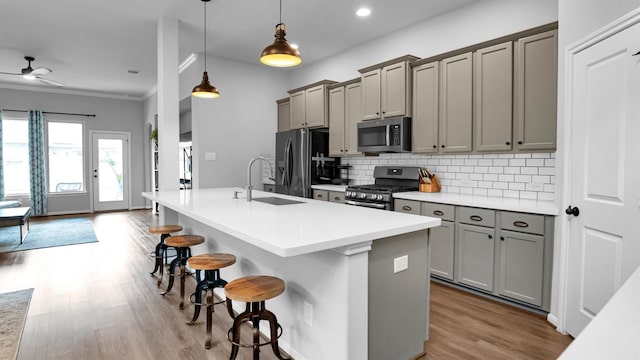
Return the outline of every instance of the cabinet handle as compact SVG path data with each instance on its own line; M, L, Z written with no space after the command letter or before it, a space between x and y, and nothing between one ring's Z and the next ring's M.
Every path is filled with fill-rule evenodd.
M410 206L406 205L405 205L401 208L406 211L411 211L412 209Z
M504 144L509 145L510 145L510 142L508 141Z
M378 112L376 112L376 115L380 115L380 113Z
M340 201L342 199L339 197L334 197L335 202L336 201Z
M319 198L323 198L323 195L322 194L318 194L317 197Z
M442 148L445 148L445 145L441 145Z
M383 114L386 114L386 111L382 111Z
M529 226L528 223L527 223L523 221L515 221L513 224L514 226L523 228L527 228Z
M436 149L437 147L437 145L433 145L433 148Z
M493 236L489 234L488 237L490 239L494 238L493 237Z
M522 141L518 141L518 144L521 145L524 143Z
M505 240L503 236L501 236L500 239L502 241L504 241Z
M439 216L443 216L444 214L445 213L440 210L436 210L432 212L434 213L432 214Z
M482 221L483 219L483 218L477 215L473 215L469 217L470 220L475 221Z

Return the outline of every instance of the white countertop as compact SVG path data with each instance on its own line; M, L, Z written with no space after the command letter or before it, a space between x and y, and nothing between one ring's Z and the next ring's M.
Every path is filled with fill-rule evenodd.
M559 359L564 360L581 359L640 359L640 333L638 329L640 322L640 312L637 307L640 302L640 267L626 281L596 316L561 355Z
M173 210L279 256L288 257L347 246L387 237L425 229L440 225L440 219L360 207L253 190L253 198L268 197L276 197L303 202L299 204L278 206L256 201L247 202L245 190L241 188L217 188L215 189L203 189L144 192L143 196ZM234 190L241 192L238 199L232 199Z
M438 192L432 193L413 191L415 192L402 192L393 194L394 199L404 199L455 205L485 208L500 210L522 212L549 215L559 215L559 210L552 201L544 201L514 198L494 197L489 196L471 195Z
M341 192L345 192L346 190L347 185L343 185L323 184L318 184L316 185L311 185L312 189Z

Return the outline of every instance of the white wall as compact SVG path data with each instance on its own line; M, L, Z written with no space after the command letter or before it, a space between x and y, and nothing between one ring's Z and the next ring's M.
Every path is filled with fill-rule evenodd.
M207 58L207 69L211 84L219 90L221 96L216 99L204 99L192 98L191 119L193 150L193 187L204 188L226 186L246 186L246 171L249 160L253 157L262 154L269 155L274 153L275 143L275 134L277 127L276 100L287 96L288 82L288 73L282 69L272 68L259 64L251 65L211 57ZM201 57L180 75L179 95L181 99L190 96L191 89L201 81L204 66ZM146 121L153 122L154 100L155 96L151 96L146 103ZM260 168L260 164L255 164L252 179L254 185L261 184L262 180ZM205 161L205 153L216 153L216 160Z
M144 171L144 150L140 144L147 144L144 140L143 102L134 100L121 100L109 98L21 90L0 88L0 108L13 109L37 109L45 111L56 112L95 114L97 117L49 115L45 114L45 119L50 119L78 121L84 123L85 189L89 188L91 179L90 174L90 158L91 154L89 134L89 130L116 131L122 131L131 133L131 175L131 208L137 208L144 207L145 201L141 196L148 173ZM48 214L56 214L86 212L90 211L92 198L89 193L56 195L48 197Z
M294 71L290 87L294 88L323 79L343 81L361 76L358 69L408 54L424 58L439 54L552 22L557 21L557 0L490 0L477 2L452 11L422 23L415 25L362 45L318 63Z

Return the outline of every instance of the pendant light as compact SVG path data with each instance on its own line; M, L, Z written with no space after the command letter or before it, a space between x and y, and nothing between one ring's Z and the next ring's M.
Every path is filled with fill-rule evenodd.
M216 98L220 96L220 95L216 87L212 86L209 81L206 64L207 55L206 48L206 3L211 0L201 0L204 4L204 66L204 70L203 77L201 83L193 88L192 92L192 96L203 98Z
M285 67L296 66L302 62L300 54L298 50L290 45L285 38L286 34L286 27L284 23L282 23L282 0L280 0L280 21L275 28L275 39L274 43L266 47L262 52L260 60L263 64L276 67Z

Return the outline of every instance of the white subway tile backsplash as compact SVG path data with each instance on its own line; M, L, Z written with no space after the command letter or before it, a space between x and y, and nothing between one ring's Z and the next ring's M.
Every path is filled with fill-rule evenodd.
M555 191L555 153L500 154L440 155L431 155L396 153L394 154L381 154L376 157L367 157L343 158L341 163L352 165L349 174L353 184L365 184L373 182L373 169L379 165L420 166L427 167L431 171L438 175L442 188L442 192L544 200L553 200Z
M533 167L533 166L538 167L545 166L544 163L544 159L527 159L526 162L526 166Z

